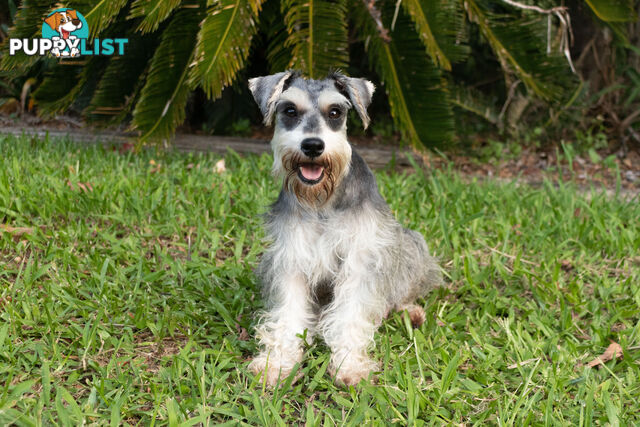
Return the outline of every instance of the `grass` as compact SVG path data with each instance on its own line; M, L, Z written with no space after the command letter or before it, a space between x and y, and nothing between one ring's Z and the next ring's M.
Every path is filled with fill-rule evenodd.
M308 349L299 381L271 391L246 371L249 358L257 351L251 327L262 304L252 270L263 248L260 214L279 191L269 174L270 157L226 155L226 172L216 172L217 156L147 151L137 155L55 141L0 136L0 264L0 423L21 425L74 424L137 424L172 425L219 424L286 425L383 424L616 425L640 424L640 203L594 193L580 194L568 182L534 188L512 184L467 182L451 170L409 174L378 172L379 187L402 224L419 230L442 259L448 284L425 298L426 323L414 331L397 312L384 322L376 336L375 357L383 362L377 383L341 390L326 373L329 352L321 343ZM625 355L595 369L586 365L613 342L621 344Z

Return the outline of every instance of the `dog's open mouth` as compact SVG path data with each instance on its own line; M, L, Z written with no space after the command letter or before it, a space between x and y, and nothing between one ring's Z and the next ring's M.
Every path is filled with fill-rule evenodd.
M324 172L324 167L321 165L310 163L304 163L299 166L298 171L298 176L302 182L309 185L313 185L318 183L322 180Z
M70 34L70 31L67 31L63 29L61 29L62 35L63 35L63 39L68 39Z

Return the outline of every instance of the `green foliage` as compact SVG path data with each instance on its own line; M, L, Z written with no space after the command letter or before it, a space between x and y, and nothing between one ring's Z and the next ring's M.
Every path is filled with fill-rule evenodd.
M445 70L451 71L451 62L459 62L465 59L469 52L468 46L458 41L466 39L464 14L458 3L447 0L426 1L420 0L409 0L401 2L405 10L410 16L415 26L416 31L434 63ZM393 26L398 25L397 21Z
M288 67L298 69L311 78L323 78L330 70L338 68L346 68L348 64L348 47L346 18L347 14L347 0L328 1L324 0L287 0L282 2L282 11L288 34L284 45L292 50L292 57Z
M586 2L596 15L602 20L606 22L628 22L637 20L638 15L634 7L634 0L585 0Z
M381 362L376 383L365 383L347 390L335 386L328 371L329 351L320 341L305 350L305 361L277 390L268 390L247 370L248 360L258 351L253 327L264 304L253 270L263 249L261 215L280 190L269 173L272 157L225 155L226 173L213 173L219 155L145 150L133 156L99 146L83 147L64 140L0 137L0 378L2 382L0 424L7 425L318 425L639 425L640 378L640 259L640 203L594 191L581 192L570 184L547 182L538 187L489 180L471 181L450 170L423 173L376 172L380 190L403 225L419 231L442 260L448 283L422 300L427 322L415 330L401 313L391 313L378 330L371 356ZM596 369L585 366L613 342L620 343L625 355ZM22 229L11 233L5 226Z
M106 28L111 24L118 14L125 6L129 0L101 0L84 16L87 21L88 26L90 30L90 37L98 37L102 32Z
M131 11L129 15L129 19L138 18L142 19L138 26L138 30L143 33L153 32L157 30L161 23L165 21L171 14L182 2L182 0L135 0L131 7Z
M192 65L189 74L189 82L192 87L199 86L211 97L216 98L220 96L223 88L233 83L238 71L244 67L252 38L256 31L256 22L263 0L222 0L211 7L201 24L201 29L198 33L198 39Z
M502 114L495 114L513 84L516 94L540 99L552 106L559 105L574 93L576 79L571 76L565 59L555 48L547 53L547 34L559 24L553 20L551 29L545 14L485 0L408 0L404 1L318 0L287 0L283 2L255 0L74 0L66 5L82 11L88 20L93 37L128 37L130 41L125 58L112 58L105 63L91 59L67 60L58 65L55 59L2 54L0 64L4 70L32 77L34 67L66 69L79 78L74 84L64 80L70 75L61 70L48 71L34 97L42 113L53 114L74 106L92 120L121 121L131 120L131 126L145 140L168 139L185 119L184 110L191 93L202 90L210 100L219 98L227 86L243 86L248 76L276 72L292 67L300 69L307 77L322 78L329 70L337 68L361 75L370 75L378 86L383 88L396 126L411 145L432 147L450 142L453 136L452 108L463 108L502 127ZM460 71L474 53L471 48L481 51L485 62L497 59L490 71L500 71L506 87L495 96L487 96L469 85L471 72ZM39 34L43 18L52 8L51 2L42 0L24 0L16 15L10 37L35 37ZM624 38L622 23L637 18L632 0L584 0L598 17ZM72 97L84 96L82 102L74 102ZM354 52L365 52L361 57L354 57ZM92 71L76 71L81 66Z
M364 7L360 6L360 26L372 34L368 50L372 64L376 64L378 74L385 84L392 114L407 141L417 147L422 143L428 146L437 146L450 139L453 129L453 118L447 95L446 84L439 69L422 52L424 48L410 20L403 12L399 12L391 40L387 42L377 33ZM392 15L387 12L386 17L391 20Z
M145 140L154 134L159 135L171 135L176 123L183 123L185 116L185 107L189 93L189 87L186 82L190 64L193 60L199 21L203 18L199 9L184 9L175 14L162 35L162 39L152 58L145 86L142 88L140 98L133 113L133 119L132 124L134 129L140 129L143 133L141 140Z
M140 90L146 82L146 71L149 67L149 61L155 50L157 44L154 37L135 35L130 39L127 56L115 56L110 59L85 111L87 118L98 123L102 121L109 123L121 123L126 120L138 101ZM122 78L122 76L140 76L140 78Z

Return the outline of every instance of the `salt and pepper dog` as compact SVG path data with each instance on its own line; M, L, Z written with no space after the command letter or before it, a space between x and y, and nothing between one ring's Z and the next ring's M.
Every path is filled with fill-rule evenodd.
M442 282L441 272L422 235L402 227L396 220L379 192L373 173L347 140L346 127L348 111L354 107L366 128L369 122L367 111L375 86L366 80L333 73L323 80L304 79L294 70L249 80L249 87L260 108L266 125L276 122L271 143L274 155L273 172L283 183L279 196L266 216L266 232L269 244L257 269L268 308L256 330L262 349L249 366L271 386L287 377L303 355L303 337L310 343L315 336L322 337L331 350L330 371L339 384L352 385L369 376L379 365L368 356L377 328L391 310L408 310L412 322L417 326L424 321L424 311L414 301Z

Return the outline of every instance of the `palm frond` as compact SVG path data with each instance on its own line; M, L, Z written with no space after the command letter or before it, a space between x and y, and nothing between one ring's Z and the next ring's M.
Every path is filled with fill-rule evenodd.
M546 38L546 20L538 16L521 18L490 12L489 7L485 5L483 0L465 0L465 4L470 21L478 25L480 32L488 42L505 72L511 71L524 83L528 90L545 100L559 100L566 94L570 82L559 77L566 75L567 65L560 55L552 54L547 54L544 42Z
M100 35L103 30L109 26L119 13L127 4L129 0L100 0L93 8L84 14L85 19L86 19L91 33L91 37L96 37Z
M411 18L421 39L433 61L442 68L451 71L451 62L457 62L463 60L468 54L469 48L460 41L466 39L463 10L459 2L446 0L404 0L402 4L406 12Z
M82 66L71 63L66 63L55 66L49 71L38 88L32 95L38 108L39 114L43 116L50 116L67 110L77 101L80 94L89 80L94 79L99 76L104 68L106 61L105 57L96 56L90 58Z
M450 101L455 106L483 118L492 124L497 125L499 120L499 113L495 107L495 101L489 98L482 93L469 87L455 84L449 83L450 95Z
M600 19L606 22L630 22L638 20L638 13L635 9L633 0L584 0L596 15Z
M371 63L375 64L378 74L381 78L388 96L392 115L403 136L416 148L423 146L431 147L441 145L449 141L453 135L454 122L445 81L439 69L424 52L424 48L411 20L404 12L399 11L394 30L389 32L390 42L385 42L377 30L375 23L364 6L359 6L358 24L367 36L368 44L367 48ZM392 4L386 3L382 11L383 25L388 29L394 12Z
M168 138L174 133L177 126L185 120L185 108L190 89L187 83L189 64L193 59L198 28L198 23L203 19L203 11L199 9L183 9L176 13L169 24L163 32L160 43L153 56L147 78L133 113L132 127L140 131L142 140Z
M99 82L93 95L88 108L84 112L90 119L99 121L105 119L110 122L120 122L125 119L131 108L135 104L136 96L144 82L143 75L149 67L149 61L156 47L156 38L131 34L129 38L129 43L126 56L115 56L111 57L102 77Z
M221 0L209 10L206 17L202 23L197 38L195 57L189 75L189 84L193 87L200 86L210 98L216 98L220 96L222 89L233 82L239 70L243 68L249 52L251 41L256 31L256 21L263 0Z
M288 35L284 46L291 48L293 55L289 67L298 69L311 78L316 78L326 75L331 69L344 68L348 65L348 42L346 17L347 11L346 0L287 0L282 3L282 10L285 15L285 23L287 27Z
M142 18L142 20L136 29L144 34L157 30L161 23L166 20L177 7L181 5L181 0L136 0L132 5L128 19L138 18Z
M266 44L266 55L269 65L269 69L273 74L284 70L288 68L293 56L292 49L285 44L288 35L287 28L284 23L284 16L281 10L280 2L276 0L271 0L264 3L260 16L258 34L265 34Z
M33 38L41 36L41 32L43 20L51 10L51 2L47 0L23 0L16 14L13 27L12 26L9 32L8 38ZM11 56L7 53L9 44L5 43L3 47L7 52L2 55L2 60L0 66L3 70L26 70L32 66L42 58L35 56L28 56L21 52Z

